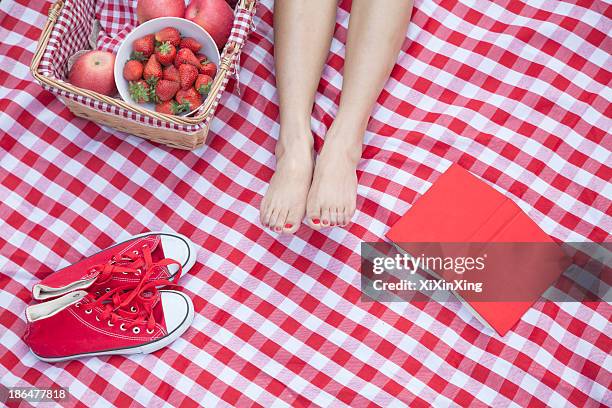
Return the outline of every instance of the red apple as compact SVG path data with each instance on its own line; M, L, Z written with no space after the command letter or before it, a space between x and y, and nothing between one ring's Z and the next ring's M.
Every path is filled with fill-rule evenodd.
M139 23L142 23L149 20L160 17L183 17L185 10L185 0L138 0L137 7L137 16Z
M186 9L185 18L194 22L204 28L211 36L215 42L218 48L222 48L226 43L230 35L233 24L234 16L233 11L225 0L193 0Z
M85 53L77 58L72 67L69 73L68 79L70 83L76 86L94 91L109 96L114 96L117 92L114 76L114 72L115 54L105 51L97 51L93 50Z

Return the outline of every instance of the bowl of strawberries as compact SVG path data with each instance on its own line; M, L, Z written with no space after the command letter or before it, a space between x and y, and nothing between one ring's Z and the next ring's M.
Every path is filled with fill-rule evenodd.
M200 26L186 19L175 17L161 17L143 23L128 34L118 49L114 69L114 74L117 88L122 99L158 112L173 115L189 115L198 109L206 99L216 74L220 59L219 51L212 37Z

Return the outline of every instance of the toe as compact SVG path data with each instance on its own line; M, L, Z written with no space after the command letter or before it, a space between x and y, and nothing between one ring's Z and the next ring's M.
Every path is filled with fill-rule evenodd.
M271 229L272 230L274 230L278 218L279 212L277 208L273 208L275 209L272 209L267 227Z
M307 218L307 222L310 227L317 230L320 230L322 226L321 225L321 210L319 206L310 204L308 206Z
M328 207L326 207L322 209L321 214L321 224L323 227L327 227L330 226L330 221L331 217L330 215L330 211Z
M355 210L350 208L351 207L346 207L344 211L345 213L345 221L346 225L347 225L351 224L353 215Z
M349 225L352 221L352 218L356 209L347 207L344 211L345 225Z
M287 216L287 218L283 227L283 232L289 234L295 233L298 229L301 223L301 219L303 216L303 210L300 215L299 211L290 210Z
M338 225L342 227L346 226L347 221L346 220L345 208L339 208L338 211Z
M263 200L261 205L260 206L260 220L261 224L265 227L268 225L270 216L270 209L265 200Z
M272 225L274 221L274 217L276 217L277 207L276 207L271 203L267 205L266 212L265 212L263 225L268 228Z
M287 216L288 214L288 210L284 209L282 209L278 211L278 215L275 223L273 226L274 231L277 232L282 232L286 223Z
M339 225L339 220L338 209L334 207L330 209L330 226L335 226Z

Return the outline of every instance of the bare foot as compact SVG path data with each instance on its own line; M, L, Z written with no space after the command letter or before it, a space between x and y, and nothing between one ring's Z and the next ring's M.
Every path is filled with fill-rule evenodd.
M276 170L271 180L267 191L260 205L260 220L263 225L278 233L295 233L299 227L305 214L307 193L312 179L313 165L313 137L309 127L300 127L298 131L294 126L290 131L287 126L280 132L293 132L286 133L287 137L280 137L276 147Z
M307 221L311 227L318 229L329 226L345 226L349 224L354 214L356 206L357 183L356 168L362 153L362 138L363 131L354 127L343 127L342 131L339 126L334 124L329 130L325 138L324 144L317 160L311 188L308 194L307 207Z

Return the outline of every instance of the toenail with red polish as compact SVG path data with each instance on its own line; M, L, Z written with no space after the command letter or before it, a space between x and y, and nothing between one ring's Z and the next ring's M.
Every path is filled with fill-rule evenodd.
M320 220L315 218L316 219L312 219L313 224L319 224L320 222Z
M292 228L293 225L288 223L289 224L285 224L285 228Z
M275 230L279 232L282 230L280 227L275 227Z

